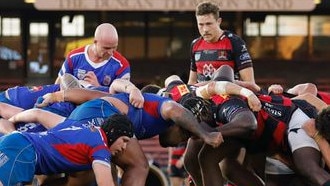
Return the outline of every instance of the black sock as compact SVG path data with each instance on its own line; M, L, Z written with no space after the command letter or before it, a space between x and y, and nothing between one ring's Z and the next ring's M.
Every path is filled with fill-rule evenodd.
M325 182L322 186L330 186L330 180L329 180Z

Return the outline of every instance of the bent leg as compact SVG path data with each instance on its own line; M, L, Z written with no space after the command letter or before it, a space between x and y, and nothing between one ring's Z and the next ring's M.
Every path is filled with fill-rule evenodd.
M196 186L201 186L203 185L201 172L200 169L198 162L198 154L200 150L204 143L204 142L199 139L194 139L190 138L188 141L184 158L184 165L186 170L190 176Z
M316 184L321 186L322 185L326 182L330 180L330 175L325 169L321 167L321 155L319 151L314 148L310 147L305 147L297 149L293 153L293 160L298 173L305 177L312 182Z
M206 144L202 147L198 156L199 163L202 175L203 184L206 185L216 185L223 186L224 182L224 180L222 176L222 171L220 170L219 163L226 157L230 156L230 154L235 153L235 154L239 151L240 147L236 148L236 146L230 143L230 140L226 140L226 142L222 144L218 147L214 148Z

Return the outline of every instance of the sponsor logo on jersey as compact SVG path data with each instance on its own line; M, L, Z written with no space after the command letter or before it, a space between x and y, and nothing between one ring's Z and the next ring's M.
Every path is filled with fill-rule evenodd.
M250 60L251 58L248 52L246 52L241 55L240 56L240 60L243 61Z
M5 163L9 161L9 159L7 155L0 151L0 167L4 165Z

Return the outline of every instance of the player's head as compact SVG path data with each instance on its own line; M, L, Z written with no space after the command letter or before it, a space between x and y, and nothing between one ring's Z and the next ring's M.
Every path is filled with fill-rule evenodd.
M181 78L177 75L172 75L168 77L167 77L164 82L164 86L167 87L172 83L177 81L183 83L184 83Z
M202 2L196 6L195 15L198 16L202 16L206 15L211 14L213 15L216 20L217 18L218 20L219 16L220 9L218 5L210 1L204 1L206 2Z
M108 142L107 140L109 146L111 146L116 140L122 136L133 137L133 127L132 122L128 119L126 115L120 114L114 114L105 120L101 127L105 133L107 137Z
M183 82L179 76L175 75L172 75L167 78L166 79L164 85L165 83L165 90L163 94L175 101L179 103L180 103L183 98L184 97L188 96L192 93L191 92L187 85Z
M330 107L326 107L328 108L323 109L318 115L315 120L315 126L318 131L319 131L320 135L324 137L325 139L330 140Z
M212 75L211 80L218 81L225 81L234 82L234 72L232 68L228 65L223 65L215 71Z
M206 123L210 126L213 127L217 126L215 121L213 111L211 102L202 98L193 96L183 100L181 103L184 107L191 111L193 114L197 119L200 123L202 121Z

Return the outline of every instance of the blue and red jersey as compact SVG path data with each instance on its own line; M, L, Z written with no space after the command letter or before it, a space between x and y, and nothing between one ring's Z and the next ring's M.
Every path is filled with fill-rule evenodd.
M82 127L77 124L78 121L66 120L64 122L47 131L39 133L31 133L21 132L33 145L37 155L36 174L50 174L66 172L80 171L92 169L92 161L100 161L106 164L110 164L111 155L110 151L106 143L107 139L105 133L100 128L92 126L88 128Z
M118 52L116 50L113 54L109 59L104 61L100 63L95 63L88 59L87 50L90 45L88 45L83 47L76 49L70 52L64 62L60 71L58 75L61 76L65 73L69 73L76 77L80 80L83 80L87 72L92 71L94 72L101 86L105 86L109 87L115 78L116 79L121 78L126 75L130 75L130 65L127 59Z
M127 115L133 124L134 129L134 133L137 139L145 139L150 138L159 134L163 132L170 126L174 124L174 122L169 120L164 119L161 114L161 108L164 102L171 101L169 98L165 98L154 94L145 93L143 94L144 100L144 104L143 108L137 108L129 103L129 94L122 93L111 95L109 96L119 100L129 106ZM121 112L117 108L107 101L101 98L98 99L90 100L78 106L71 114L68 118L75 120L86 121L82 124L87 126L91 124L96 125L101 125L104 120L113 114Z
M9 100L10 100L9 104L25 109L28 109L33 108L38 98L48 93L56 92L56 91L60 90L60 86L57 84L52 84L50 85L34 86L28 87L30 86L17 86L10 88L6 90L7 98Z

